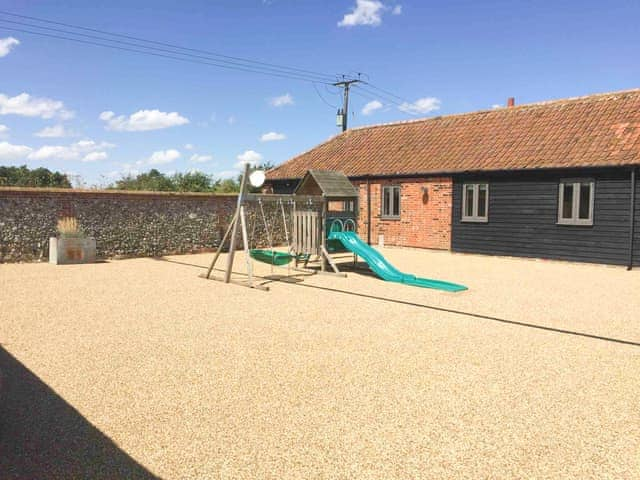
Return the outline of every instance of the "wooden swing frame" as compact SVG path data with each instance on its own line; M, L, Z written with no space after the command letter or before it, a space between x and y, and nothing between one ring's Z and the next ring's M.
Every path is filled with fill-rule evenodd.
M292 234L294 241L294 267L288 266L270 265L280 268L285 268L299 272L310 274L318 273L346 277L345 273L341 272L326 248L326 237L327 199L319 195L297 195L257 194L247 192L250 165L245 164L240 186L236 209L206 273L199 276L202 278L236 284L251 288L268 291L269 287L256 282L254 274L248 234L245 205L250 202L274 202L293 201L293 208L294 230ZM246 257L246 282L232 279L233 264L236 251L236 240L238 227L240 225L244 252ZM229 247L224 274L221 278L212 274L223 248L229 238ZM320 261L320 270L307 269L309 258L304 261L304 269L298 266L300 253L308 254L315 253L316 259ZM304 215L307 211L300 212L296 211L296 202L311 204L320 204L320 215ZM327 265L331 267L332 272L327 270ZM305 221L306 216L309 220Z

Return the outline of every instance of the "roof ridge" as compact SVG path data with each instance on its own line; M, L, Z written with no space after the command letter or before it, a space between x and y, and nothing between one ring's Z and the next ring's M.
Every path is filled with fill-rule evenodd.
M426 172L524 169L529 168L564 168L594 166L640 165L640 88L631 89L523 104L518 106L357 127L332 136L326 141L307 149L269 171L267 178L298 178L308 170L339 169L351 176L359 174L397 174L417 171Z
M357 126L330 138L330 140L337 136L350 131L371 129L374 128L418 123L425 122L447 118L452 118L468 116L485 113L509 112L521 110L534 107L548 106L554 104L560 104L576 102L583 100L596 100L600 98L633 93L640 93L640 88L630 89L590 94L579 96L533 102L516 105L512 107L504 107L478 110L467 112L463 112L404 120ZM303 152L304 154L313 149L313 148Z

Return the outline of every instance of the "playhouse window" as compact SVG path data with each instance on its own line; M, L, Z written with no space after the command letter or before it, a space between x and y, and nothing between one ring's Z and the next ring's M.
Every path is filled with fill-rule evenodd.
M572 179L568 180L562 180L559 185L558 218L558 224L569 225L579 225L588 226L593 225L593 212L595 181L588 179Z
M488 211L489 187L487 183L463 183L462 208L462 221L477 222L488 222Z
M355 201L353 200L344 200L342 204L343 211L348 212L355 212Z
M382 190L382 217L391 218L400 218L400 212L401 186L384 186Z

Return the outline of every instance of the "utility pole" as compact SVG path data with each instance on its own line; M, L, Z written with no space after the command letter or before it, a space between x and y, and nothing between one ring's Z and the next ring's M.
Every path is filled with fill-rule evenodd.
M343 88L343 107L338 110L336 118L336 124L341 127L343 132L347 130L348 114L349 92L352 84L362 81L358 79L344 79L341 81L337 82L332 85Z

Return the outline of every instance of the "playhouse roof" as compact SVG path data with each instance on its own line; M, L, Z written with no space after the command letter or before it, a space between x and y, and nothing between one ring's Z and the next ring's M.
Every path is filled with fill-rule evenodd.
M344 173L337 171L308 170L295 191L296 194L311 194L322 195L326 198L330 199L358 197L358 193L348 178Z
M490 110L355 128L348 130L270 170L267 174L269 180L301 178L308 169L340 170L350 177L383 175L444 174L472 171L539 169L546 168L598 167L640 164L640 89L636 89Z

